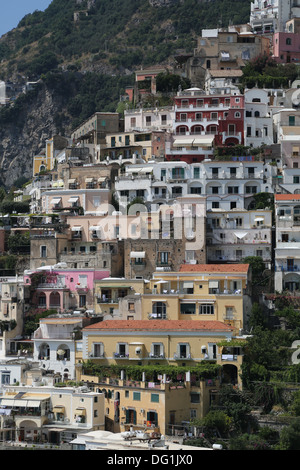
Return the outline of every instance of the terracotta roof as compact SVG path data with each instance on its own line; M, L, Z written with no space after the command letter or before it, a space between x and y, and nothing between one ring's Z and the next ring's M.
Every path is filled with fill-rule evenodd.
M249 268L249 264L198 264L194 265L188 264L184 264L180 266L179 272L189 272L204 273L202 272L214 273L218 272L223 273L247 273Z
M186 331L190 330L197 331L205 330L212 331L220 330L227 331L232 331L232 328L224 323L219 321L209 320L205 321L199 320L131 320L107 320L87 326L84 330L110 330L115 331L122 330L132 330L137 331L148 330L146 331L155 330L164 331L181 330Z
M300 198L300 194L275 194L275 200L299 200Z

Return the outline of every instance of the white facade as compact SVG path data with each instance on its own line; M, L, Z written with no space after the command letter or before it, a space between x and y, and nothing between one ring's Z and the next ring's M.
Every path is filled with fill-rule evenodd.
M148 108L143 108L131 110L124 110L124 132L140 131L159 130L171 131L175 117L175 112L173 106L168 106L164 107Z
M250 23L254 32L268 34L274 32L280 32L285 31L285 23L294 16L299 16L299 9L300 3L296 0L256 0L251 3Z
M224 210L215 210L207 213L207 260L209 263L224 262L230 263L239 262L244 258L248 256L258 256L262 258L265 263L266 267L271 268L272 250L272 241L271 237L272 229L272 214L271 210L257 210L249 211L236 209L225 213Z
M254 88L245 91L245 122L244 126L245 132L245 145L256 148L265 145L269 145L273 144L273 122L272 115L269 109L269 99L268 92L265 90Z
M254 194L261 192L272 192L272 176L276 168L259 161L245 161L236 157L236 161L206 161L199 163L190 164L181 161L173 162L159 162L148 165L131 165L125 168L125 174L117 178L115 184L116 196L122 204L122 196L125 201L122 205L126 204L126 196L130 202L137 196L144 197L145 204L156 203L154 204L170 203L179 197L189 195L196 194L207 197L207 210L215 208L222 208L226 210L237 208L244 208L248 199Z
M61 375L62 379L66 379L70 380L75 379L75 357L76 353L75 330L82 327L82 318L72 318L68 317L60 318L55 317L51 318L40 319L40 326L34 333L33 341L34 343L34 360L40 364L41 369L48 371L49 370Z
M275 291L281 292L285 290L293 291L300 290L300 233L299 229L300 223L300 195L287 195L279 195L275 196L276 226L275 268Z

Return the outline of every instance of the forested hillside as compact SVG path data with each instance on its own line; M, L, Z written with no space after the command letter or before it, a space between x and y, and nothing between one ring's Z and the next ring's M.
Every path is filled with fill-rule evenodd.
M14 70L33 78L60 65L82 68L102 65L121 72L125 69L163 63L178 51L192 51L197 37L203 28L210 28L248 22L250 13L250 0L175 0L168 2L168 6L152 6L149 0L54 0L44 12L39 11L26 15L20 22L17 28L1 38L0 45L1 75L8 77Z

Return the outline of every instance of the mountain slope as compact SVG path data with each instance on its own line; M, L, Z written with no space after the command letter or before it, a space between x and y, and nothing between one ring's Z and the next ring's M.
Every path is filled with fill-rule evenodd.
M2 77L16 71L32 78L53 68L59 64L66 67L74 64L81 69L96 70L104 67L110 72L123 72L124 68L131 69L137 67L162 63L168 60L177 50L192 51L195 44L195 38L201 33L201 29L222 26L228 26L229 22L240 23L249 21L251 0L123 0L54 0L44 12L37 11L24 17L16 28L0 39L0 60L4 61L0 69Z

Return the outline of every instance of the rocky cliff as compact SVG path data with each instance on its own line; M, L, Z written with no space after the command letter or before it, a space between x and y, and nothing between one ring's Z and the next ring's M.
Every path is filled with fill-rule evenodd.
M14 181L21 176L25 176L29 178L32 176L32 164L33 156L42 151L45 147L45 141L53 135L59 132L55 121L57 114L62 111L62 101L60 96L50 91L42 82L34 96L24 102L22 107L15 116L7 120L8 122L1 123L0 130L0 183L7 188L10 188ZM65 121L67 134L70 122Z

